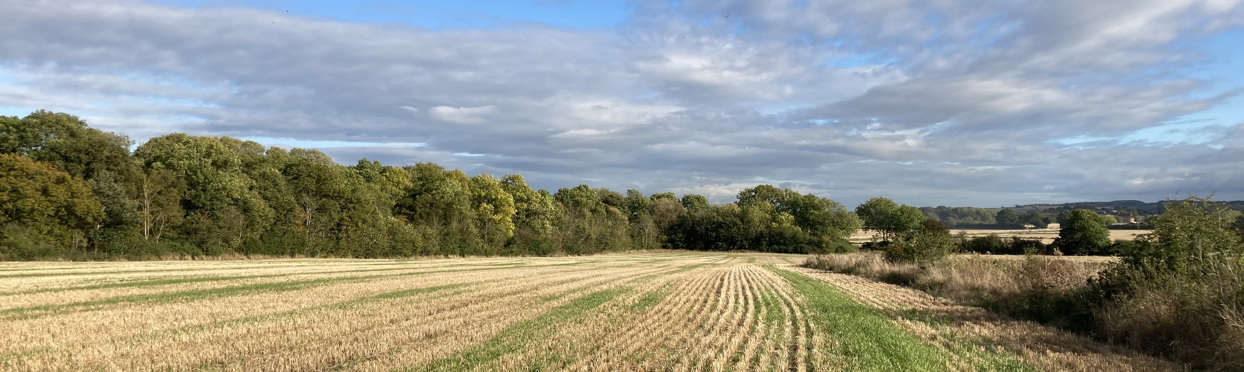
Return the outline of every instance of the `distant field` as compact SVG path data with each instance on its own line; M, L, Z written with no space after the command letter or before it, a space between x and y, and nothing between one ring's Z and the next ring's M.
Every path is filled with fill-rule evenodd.
M1054 239L1058 237L1059 233L1059 229L1004 229L1000 230L974 229L953 229L949 232L953 234L964 233L969 237L986 236L990 234L996 234L1001 237L1006 238L1015 236L1027 239L1040 239L1044 244L1052 243ZM1137 236L1150 233L1153 230L1110 230L1110 240L1135 240ZM851 236L850 241L854 243L861 243L871 241L875 235L879 240L881 235L868 231L861 230Z
M0 263L0 370L168 370L291 371L308 370L427 371L446 370L1038 370L1163 370L1171 366L1045 327L1002 319L975 308L956 306L912 290L843 275L823 273L793 266L806 258L798 255L657 252L576 257L391 260L302 260L46 263Z

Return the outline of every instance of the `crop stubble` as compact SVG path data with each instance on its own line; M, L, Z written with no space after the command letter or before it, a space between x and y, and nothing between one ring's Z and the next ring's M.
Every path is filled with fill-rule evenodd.
M948 331L906 318L903 309L917 307L932 312L946 310L908 292L878 291L868 284L780 264L801 261L804 257L755 254L646 253L554 258L483 258L411 260L291 260L112 263L0 263L0 370L177 370L200 369L237 371L362 370L811 370L856 370L838 345L840 340L814 322L805 296L779 270L793 271L822 280L866 305L885 310L898 325L961 361L944 366L949 369L974 369L973 353L945 346L962 337L1009 332L995 346L1045 368L1135 366L1155 361L1106 349L1026 324L965 322ZM1033 332L1052 343L1043 354L1033 346L1014 345L1025 332ZM1079 364L1069 362L1078 353L1104 354Z

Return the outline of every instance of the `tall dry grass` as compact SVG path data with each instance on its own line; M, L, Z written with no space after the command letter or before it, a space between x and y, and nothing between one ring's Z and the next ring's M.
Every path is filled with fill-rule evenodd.
M1187 362L1195 367L1210 370L1244 371L1244 275L1240 275L1244 265L1240 262L1227 262L1225 270L1193 278L1179 277L1162 278L1152 283L1141 283L1130 293L1114 298L1102 305L1095 314L1102 335L1109 341L1122 343L1145 352Z
M1084 333L1092 333L1092 310L1086 298L1087 282L1111 264L1112 260L1035 256L1017 257L1011 256L955 255L943 261L923 265L889 262L876 253L818 255L807 258L806 267L861 276L888 283L907 286L960 303L981 307L1018 318L1037 321Z
M913 287L930 292L935 295L958 301L975 303L1001 295L1020 292L1073 290L1082 287L1092 278L1111 264L1110 260L1084 260L1071 258L1036 256L1023 257L970 255L955 255L941 262L923 265L889 262L876 252L817 255L808 258L804 266L825 270L862 276L885 282Z
M957 255L943 261L923 266L889 262L876 253L819 255L808 258L805 267L861 276L884 282L906 286L957 302L981 307L1020 319L1033 320L1094 337L1183 363L1197 369L1244 371L1244 274L1244 262L1227 262L1233 269L1195 280L1172 278L1142 285L1133 292L1113 298L1103 298L1088 281L1114 265L1114 260L1038 256L1008 257L973 255Z

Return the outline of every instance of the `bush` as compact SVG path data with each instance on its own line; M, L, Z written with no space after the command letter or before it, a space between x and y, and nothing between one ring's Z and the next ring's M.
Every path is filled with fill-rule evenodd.
M884 256L887 260L893 262L928 263L940 260L948 256L955 247L955 243L947 228L935 220L927 219L919 231L900 234L896 240L885 249Z
M998 254L1013 255L1036 254L1053 254L1053 249L1043 243L1039 240L1014 237L1008 239L1004 239L995 234L991 234L986 236L963 239L959 242L959 250L962 252L984 254Z
M1244 330L1241 315L1244 304L1244 243L1231 226L1230 214L1223 205L1210 203L1208 198L1191 198L1166 204L1166 213L1154 219L1154 233L1135 243L1115 243L1124 259L1090 283L1091 299L1098 304L1096 315L1099 332L1110 341L1124 343L1140 350L1190 364L1196 368L1244 370Z
M1065 224L1061 225L1059 237L1056 241L1059 250L1066 254L1073 255L1086 255L1097 254L1110 244L1109 231L1105 224L1096 212L1086 209L1074 209L1068 216Z
M62 245L57 238L42 233L30 227L14 223L10 223L0 228L0 260L33 260L43 258L54 257L63 255Z
M855 246L845 239L826 239L822 246L820 253L849 253L858 252L859 248Z

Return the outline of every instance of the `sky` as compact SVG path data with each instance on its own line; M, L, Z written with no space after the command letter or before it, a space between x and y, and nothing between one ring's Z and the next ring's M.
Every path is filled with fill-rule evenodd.
M620 191L694 193L727 203L743 188L768 183L831 198L850 208L876 195L910 205L999 207L1023 204L1132 199L1154 201L1212 194L1216 200L1244 200L1244 4L1239 0L860 1L848 0L633 0L313 1L115 0L75 1L0 0L0 115L23 116L40 109L76 114L95 128L127 135L137 143L173 132L254 140L269 146L317 148L346 165L365 158L399 166L428 161L474 174L522 174L532 186L551 190L583 184Z

